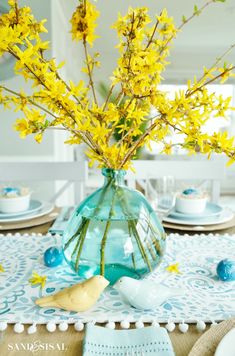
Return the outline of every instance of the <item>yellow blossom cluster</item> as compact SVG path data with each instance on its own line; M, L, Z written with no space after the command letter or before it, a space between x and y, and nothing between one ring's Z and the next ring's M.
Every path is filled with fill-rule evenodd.
M97 27L96 22L96 20L99 16L99 12L98 12L93 4L87 1L81 1L80 5L78 6L76 10L73 14L71 21L72 27L71 34L72 32L72 37L74 40L83 41L87 41L92 47L94 40L99 36L95 35L95 28Z
M167 139L173 133L178 133L183 140L178 144L193 152L200 152L209 155L214 152L227 154L230 164L235 160L234 139L223 133L205 134L201 128L212 116L225 117L227 112L231 109L230 98L224 98L208 91L207 85L216 81L225 82L233 73L234 66L230 64L221 65L222 56L209 68L205 68L201 78L188 81L187 90L182 90L176 93L173 99L167 93L162 91L159 86L163 78L172 41L185 24L209 4L220 0L209 0L207 4L196 11L177 28L165 8L152 20L146 7L134 9L130 7L125 17L120 15L113 27L117 32L119 40L118 48L120 55L116 68L113 73L109 92L106 99L102 104L98 103L93 75L94 68L99 65L97 53L92 54L88 53L87 43L92 47L95 37L96 20L99 14L94 4L87 0L80 0L71 20L73 39L83 41L86 67L82 69L88 77L87 84L83 80L76 84L72 81L66 82L59 74L62 63L58 65L54 59L49 59L43 54L49 48L49 43L41 39L41 33L45 32L45 20L38 22L34 17L29 7L19 7L16 0L9 0L9 13L0 15L0 57L5 53L9 53L16 58L15 72L32 83L32 93L28 95L22 91L18 92L8 88L4 85L0 85L0 102L5 108L23 112L23 116L16 121L15 126L21 137L34 133L36 142L41 142L44 132L49 129L64 129L71 134L65 143L72 144L79 144L83 141L88 147L87 153L91 163L98 161L100 166L118 169L127 169L138 148L144 145L151 145L152 141L162 142L164 146L163 151L167 154L171 153L172 144ZM115 131L119 134L118 142L113 139ZM151 118L152 108L156 114ZM114 100L109 99L114 96Z
M176 36L177 30L173 22L173 18L168 16L166 8L163 10L159 16L156 16L156 23L152 26L148 26L152 22L148 14L148 8L139 8L135 9L129 8L127 15L123 17L119 16L118 20L113 26L117 31L120 41L118 46L120 53L120 57L118 61L118 66L114 72L114 84L121 83L124 95L133 96L140 98L150 96L154 97L156 95L157 87L161 82L162 78L162 73L165 69L167 63L166 58L169 52L168 44L171 39Z

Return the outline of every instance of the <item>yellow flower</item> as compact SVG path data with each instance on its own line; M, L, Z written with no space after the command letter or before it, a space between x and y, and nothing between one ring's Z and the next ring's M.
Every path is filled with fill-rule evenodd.
M168 13L166 8L165 8L160 12L162 13L158 16L157 17L158 20L160 24L168 24L172 23L173 19L174 18L170 18L168 17Z
M166 267L166 270L170 272L171 273L175 273L179 274L180 273L179 268L179 263L174 263L176 264L168 265L170 266Z
M39 134L36 134L34 138L37 143L41 143L42 139L43 138L42 133L37 133Z
M78 6L76 10L73 14L71 21L72 27L71 34L72 32L72 37L74 40L81 41L86 40L90 45L92 48L94 40L99 36L95 36L95 28L97 27L96 22L95 22L99 15L99 13L96 9L96 7L87 0L85 3L85 7L83 2Z
M1 264L0 265L0 272L5 272L5 270Z
M65 142L66 144L70 144L71 145L76 144L80 144L81 142L81 138L80 138L76 136L72 136L67 140Z
M172 152L172 143L166 143L164 148L163 151L165 154L170 155Z
M14 7L16 3L16 0L8 0L8 2L9 6Z
M106 123L100 124L98 121L97 125L93 131L93 138L95 141L99 141L103 143L105 143L107 140L107 135L109 134L109 130L105 124Z
M32 286L35 285L40 285L40 286L42 290L45 286L47 278L47 276L41 276L37 273L35 271L32 273L32 277L29 280L29 281Z
M17 119L15 124L14 127L15 130L20 132L20 136L21 138L25 138L28 134L32 133L32 130L30 129L28 121L25 119Z
M45 119L46 115L42 115L39 110L35 109L27 110L28 109L24 110L25 113L28 120L32 122L39 123L43 123Z
M81 96L87 93L88 89L86 87L85 89L84 81L80 80L78 84L76 86L71 80L69 81L70 85L71 95L80 96Z

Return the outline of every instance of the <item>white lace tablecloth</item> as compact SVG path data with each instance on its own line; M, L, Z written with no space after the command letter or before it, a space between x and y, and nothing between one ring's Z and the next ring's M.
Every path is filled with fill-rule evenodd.
M176 323L184 321L190 323L202 320L211 322L227 319L235 315L235 282L225 282L219 281L216 275L216 265L221 259L228 258L235 259L235 235L193 235L195 236L172 234L167 237L167 250L163 261L159 268L147 278L162 283L167 286L181 288L185 291L184 295L170 298L157 309L144 311L135 309L126 304L116 290L111 287L107 288L97 303L91 310L82 313L68 312L53 308L40 308L33 303L39 297L49 295L63 288L79 282L79 278L65 263L61 266L54 268L48 268L43 263L43 253L48 247L61 244L60 237L33 235L17 235L0 235L0 262L5 271L0 273L0 320L9 323L47 323L51 321L58 323L64 322L73 323L77 321L85 322L92 321L100 322L124 320L150 322L154 320L160 322L172 321ZM47 276L46 287L42 290L37 286L33 286L28 282L33 270L39 274ZM169 273L166 269L167 265L179 262L180 274Z

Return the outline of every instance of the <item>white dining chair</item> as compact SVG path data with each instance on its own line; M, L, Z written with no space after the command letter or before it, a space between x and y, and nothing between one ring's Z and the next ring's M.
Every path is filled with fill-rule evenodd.
M221 157L216 157L212 160L191 157L188 159L184 159L177 157L177 159L162 160L139 160L133 161L133 166L135 173L129 170L126 177L127 183L129 187L135 188L137 181L145 190L146 186L146 182L150 179L159 179L165 176L173 176L176 181L180 180L185 182L190 181L211 181L211 200L213 203L217 203L220 196L220 188L221 182L225 177L226 167L225 160Z
M85 187L88 175L88 169L86 161L74 161L70 162L18 162L0 163L0 183L2 184L7 182L32 181L30 182L41 181L64 181L64 183L59 189L59 190L50 197L48 197L48 201L54 203L62 194L65 190L69 188L72 183L74 184L74 201L77 203L81 202L85 196Z

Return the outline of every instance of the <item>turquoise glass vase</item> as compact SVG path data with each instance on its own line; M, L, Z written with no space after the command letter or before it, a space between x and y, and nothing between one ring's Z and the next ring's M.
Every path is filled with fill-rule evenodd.
M78 208L76 208L63 235L63 249L65 258L68 263L76 273L85 278L100 274L109 280L111 284L115 283L121 276L128 276L134 278L139 279L151 272L160 262L163 256L165 248L165 233L161 224L152 208L145 198L143 194L136 190L128 188L125 184L124 179L126 171L122 170L102 169L105 180L103 187L97 190L82 202Z

